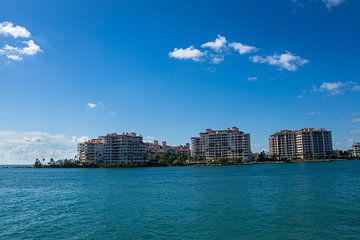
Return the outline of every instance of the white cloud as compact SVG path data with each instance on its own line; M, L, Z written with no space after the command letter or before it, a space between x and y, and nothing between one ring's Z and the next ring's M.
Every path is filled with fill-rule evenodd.
M323 2L326 6L326 7L330 9L334 7L338 6L345 2L347 0L323 0Z
M225 56L230 55L230 49L231 49L237 52L241 55L253 53L259 50L258 48L238 42L232 42L228 44L227 40L224 36L218 35L216 39L213 41L208 42L201 45L202 48L210 48L206 51L202 51L198 49L193 46L186 48L176 48L167 55L172 58L183 60L192 60L196 62L209 62L213 64L218 64L225 60ZM289 52L286 52L282 54L277 54L266 56L254 55L250 57L250 60L255 63L266 63L277 67L283 69L290 71L295 71L301 66L309 63L309 61L293 54Z
M10 55L6 55L7 58L14 61L21 61L24 59L18 55L14 55L8 54Z
M23 48L22 48L20 53L24 55L30 55L28 56L34 55L42 51L40 47L36 44L35 43L33 40L28 40L30 41L24 41L25 44L27 44L27 46Z
M222 62L223 60L224 62L224 56L220 55L216 55L211 58L211 63L216 64L218 64Z
M332 95L338 95L343 93L343 90L342 90L345 84L342 82L325 82L321 84L320 89L321 92L328 92Z
M208 42L201 45L201 47L205 48L209 48L217 52L221 51L222 49L226 47L227 43L227 42L226 38L220 35L218 35L214 42Z
M37 54L42 51L39 45L37 45L32 39L20 42L16 42L17 46L12 46L6 43L0 50L0 55L5 56L8 60L17 61L22 61L25 56L32 56ZM21 26L15 26L9 22L4 22L0 24L0 35L7 36L11 36L15 38L29 38L31 35L29 31L25 28ZM26 46L20 46L20 44L24 44Z
M246 80L251 81L256 81L259 79L257 77L253 76L252 77L248 77L248 79Z
M229 44L229 47L236 51L241 55L245 54L250 53L256 52L258 49L256 47L243 44L239 42L234 42Z
M75 136L72 136L72 139L73 143L77 143L76 144L84 142L89 140L89 137L87 136L83 136L79 137Z
M97 103L89 103L88 102L87 107L91 109L95 109L98 105Z
M25 27L17 25L18 26L14 26L13 23L9 22L3 22L1 23L0 24L0 35L7 36L11 36L15 38L28 38L32 35L30 33Z
M265 63L274 66L281 68L279 69L284 69L290 71L296 71L300 67L310 62L306 59L304 59L299 56L294 55L289 52L285 52L287 53L280 54L276 54L268 56L263 56L257 55L250 57L250 60L255 63Z
M306 114L309 116L316 116L322 114L319 112L310 112Z
M325 82L320 85L319 89L315 89L318 91L323 92L327 92L331 94L332 95L339 95L343 94L347 92L352 92L350 91L356 92L359 85L357 85L357 83L352 81L342 82L338 81L340 82Z
M30 41L26 41L22 42L27 45L26 46L22 48L10 46L11 45L5 44L5 45L0 51L0 55L5 55L8 59L17 61L21 61L23 58L23 56L31 56L36 54L42 51L40 47L32 40L28 40Z
M154 143L155 140L157 140L157 138L152 136L147 136L145 137L144 138L144 142L149 143Z
M332 96L336 96L341 95L346 93L357 92L357 87L360 86L357 82L351 81L339 81L335 82L324 82L322 83L318 86L312 86L310 90L305 90L301 92L306 93L318 93L318 92L330 94L328 95ZM351 115L355 115L354 113Z
M51 134L46 132L32 131L0 131L0 164L33 164L36 158L40 159L44 158L48 160L51 158L57 159L72 158L76 155L76 144L79 142L85 141L89 138L84 136L80 137L68 136L60 134Z
M189 47L184 49L182 48L176 48L171 52L169 52L169 56L172 58L183 60L187 60L200 61L201 59L201 58L206 54L201 51L197 49L192 46Z

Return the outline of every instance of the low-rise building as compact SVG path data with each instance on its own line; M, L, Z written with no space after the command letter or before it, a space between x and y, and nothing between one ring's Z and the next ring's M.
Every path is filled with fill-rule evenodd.
M167 145L166 141L162 141L162 142L160 145L158 140L154 140L153 142L148 142L146 143L147 149L149 156L154 156L160 153L176 153L190 156L190 144L180 145L175 146Z

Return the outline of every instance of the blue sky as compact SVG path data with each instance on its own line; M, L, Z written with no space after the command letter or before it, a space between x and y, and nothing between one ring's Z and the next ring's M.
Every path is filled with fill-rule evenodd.
M0 0L0 140L0 163L31 163L35 157L70 157L75 154L77 142L110 132L136 131L148 140L154 139L165 140L171 144L183 144L206 128L220 129L237 126L242 130L251 134L253 151L267 149L267 139L270 134L282 129L297 129L305 127L323 127L333 131L334 148L346 149L355 141L360 141L360 60L360 20L359 16L360 2L353 0L285 0L279 1L251 0L205 1L104 1L22 1Z

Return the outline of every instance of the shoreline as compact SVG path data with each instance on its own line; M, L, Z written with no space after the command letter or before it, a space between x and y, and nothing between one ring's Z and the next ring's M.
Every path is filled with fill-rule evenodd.
M104 163L84 165L70 166L45 165L37 167L33 165L0 165L0 168L42 168L46 169L57 168L71 168L73 169L78 168L82 168L86 169L91 168L141 168L164 167L194 167L217 166L231 166L252 165L275 164L290 164L313 163L329 162L344 161L356 161L360 159L356 158L342 159L336 159L333 158L329 159L315 159L293 160L263 161L256 161L236 163L226 163L222 164L216 163L192 163L177 165L170 165L154 163L142 163L138 164L130 163L132 164L124 163L120 163L108 164Z

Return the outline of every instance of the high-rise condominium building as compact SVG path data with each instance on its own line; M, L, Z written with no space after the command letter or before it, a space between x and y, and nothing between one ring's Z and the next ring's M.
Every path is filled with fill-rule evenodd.
M235 127L233 127L226 130L217 130L207 129L206 131L199 134L199 137L193 137L191 140L191 153L193 157L201 157L207 160L212 160L220 158L225 158L234 161L234 160L245 161L250 160L251 154L250 138L250 134L246 134Z
M77 155L79 160L85 162L92 162L90 163L101 162L103 159L104 147L103 147L105 142L103 138L98 138L100 139L94 139L83 142L78 144L78 155Z
M352 153L354 157L360 157L360 142L353 144L353 149Z
M86 142L78 144L78 156L80 161L92 162L115 163L143 162L148 162L147 152L147 148L143 140L142 136L138 136L134 133L127 133L119 134L113 133L102 136L97 139L90 140Z
M284 130L271 135L269 139L269 144L270 156L274 158L281 159L302 158L300 159L313 158L324 158L333 156L332 136L331 132L324 129L314 128L305 128L300 130L295 131L289 130Z
M296 154L295 153L296 149L295 148L295 132L290 130L283 130L281 131L271 135L269 139L269 152L271 157L274 157L282 159L294 158Z

